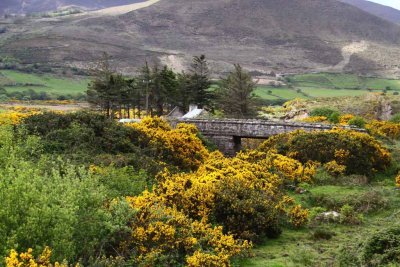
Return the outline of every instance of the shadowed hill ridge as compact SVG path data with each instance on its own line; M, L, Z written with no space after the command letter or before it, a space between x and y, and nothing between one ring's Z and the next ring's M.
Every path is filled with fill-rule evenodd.
M374 15L392 22L398 24L400 24L400 10L398 10L394 8L382 5L372 2L365 0L339 0L343 2L350 4L363 10Z

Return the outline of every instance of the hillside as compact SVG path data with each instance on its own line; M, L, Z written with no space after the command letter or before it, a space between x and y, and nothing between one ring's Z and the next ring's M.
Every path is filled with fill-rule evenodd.
M341 0L342 2L350 4L363 10L374 15L392 22L398 24L400 24L400 11L396 9L386 6L374 3L369 1L363 0Z
M0 14L9 13L13 13L22 14L27 13L46 12L56 10L64 7L71 6L81 7L81 8L90 10L104 8L112 6L129 4L141 2L144 0L55 0L29 0L25 1L21 0L2 0L0 3Z
M177 69L185 68L193 55L204 53L210 60L214 72L223 73L229 69L232 63L240 63L255 73L266 73L272 70L281 72L340 71L347 71L366 74L399 75L398 63L400 59L400 27L350 5L333 0L250 0L246 1L234 0L221 1L203 0L162 0L154 5L119 16L87 15L45 19L24 18L8 24L6 33L0 36L0 52L3 56L10 55L19 59L25 64L41 63L58 67L67 65L85 68L105 51L112 55L117 66L126 73L132 72L146 60L153 60L172 65Z

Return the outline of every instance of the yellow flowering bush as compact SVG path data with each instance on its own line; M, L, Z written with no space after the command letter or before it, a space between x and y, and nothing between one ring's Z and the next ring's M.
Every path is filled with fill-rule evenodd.
M6 267L62 267L66 267L70 266L65 262L61 263L55 262L53 265L50 261L50 259L52 252L50 248L46 247L40 255L36 259L33 255L33 249L29 248L27 252L19 253L15 250L11 250L9 255L6 259ZM77 263L76 267L80 266Z
M213 152L207 160L199 168L196 172L184 174L172 174L166 171L158 176L158 183L154 190L155 194L169 207L175 207L192 218L204 221L216 220L216 223L222 224L237 237L257 241L258 237L265 235L278 227L279 219L288 215L288 210L296 203L288 201L283 205L278 205L284 197L280 187L287 181L310 181L315 172L315 168L311 163L304 166L297 161L281 155L252 151L254 152L240 153L234 158L226 158L219 152Z
M366 128L370 131L372 135L380 137L384 137L394 139L400 139L400 123L391 122L387 121L381 121L373 120L366 125Z
M11 124L15 125L21 123L22 120L37 113L36 112L22 113L23 112L7 111L9 112L0 113L0 125L7 125Z
M24 119L33 115L39 114L41 113L40 109L21 106L16 106L9 108L7 111L0 113L0 125L7 125L14 124L12 125L20 124Z
M305 163L309 161L316 161L324 164L335 160L338 164L346 166L346 174L357 174L372 175L377 170L385 170L390 164L391 160L391 156L388 150L383 147L381 143L367 133L364 133L341 129L332 129L334 130L316 131L312 132L298 131L279 135L272 137L261 145L259 151L266 151L275 150L277 153L291 157Z
M198 131L196 127L192 125L182 124L178 125L176 129L172 129L168 123L160 118L154 117L155 118L146 117L139 123L128 124L128 127L132 127L138 130L142 133L141 141L143 145L145 144L154 149L156 154L161 156L165 161L174 163L175 165L184 169L189 169L193 170L198 168L209 154L202 142L197 135Z
M127 258L133 259L133 264L141 266L180 266L183 264L190 266L230 266L230 259L235 256L248 254L252 245L247 241L243 241L235 240L233 236L224 234L221 226L212 226L204 221L199 221L191 219L182 212L178 211L175 207L169 207L164 204L162 198L153 193L146 191L141 196L128 198L128 201L133 209L137 211L132 222L132 234L126 241L121 244L119 254L123 255Z
M324 116L310 116L308 117L307 117L302 120L303 122L314 123L324 122L328 122L328 118Z
M344 114L340 116L339 119L339 123L342 125L347 125L349 122L350 121L355 118L355 116L351 114Z
M399 173L396 178L396 187L400 188L400 173Z
M290 218L290 222L296 227L299 227L306 224L308 222L309 214L309 210L305 209L302 208L301 205L296 205L291 207L288 213L288 217Z
M345 173L346 169L346 166L338 164L336 160L335 160L328 162L324 164L324 169L331 175L336 177L341 175Z

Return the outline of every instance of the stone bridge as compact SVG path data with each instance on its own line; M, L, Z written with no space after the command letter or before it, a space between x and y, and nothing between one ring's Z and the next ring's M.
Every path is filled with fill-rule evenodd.
M241 150L241 138L262 139L267 139L271 136L283 133L291 132L297 130L313 131L318 130L325 130L334 128L339 126L335 125L289 122L283 121L279 122L262 120L246 120L226 119L220 120L186 119L182 119L178 120L173 120L171 123L174 128L179 123L188 123L196 125L201 133L207 138L215 143L218 147L225 155L232 156ZM348 126L340 126L341 128L359 131L364 131L366 130Z

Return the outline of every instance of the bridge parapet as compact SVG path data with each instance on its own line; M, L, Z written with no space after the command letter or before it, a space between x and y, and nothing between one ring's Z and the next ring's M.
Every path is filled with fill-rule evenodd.
M323 124L303 123L282 121L250 120L225 119L219 120L191 119L180 119L171 121L172 126L174 127L179 123L188 123L196 125L202 134L216 143L220 150L227 155L233 155L241 149L241 138L267 139L271 136L298 130L312 131L329 130L335 128L339 128L363 132L366 130L350 126L342 126Z

